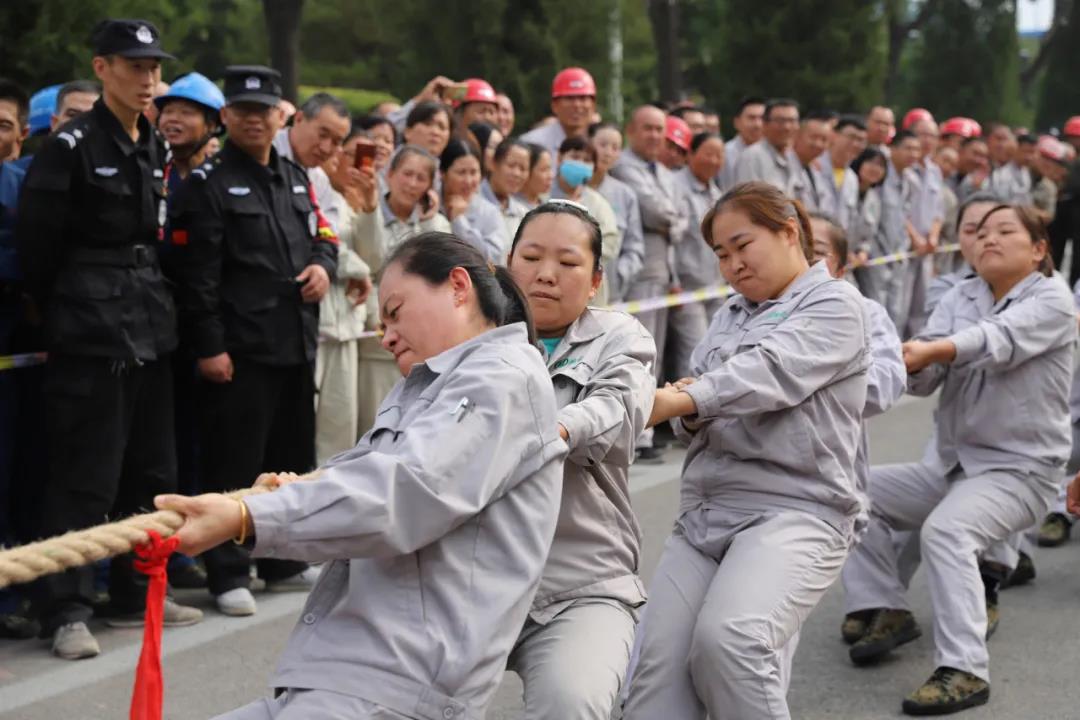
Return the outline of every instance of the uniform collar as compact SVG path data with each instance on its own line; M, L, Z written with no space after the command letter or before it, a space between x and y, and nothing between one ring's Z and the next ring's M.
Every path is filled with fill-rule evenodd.
M999 300L995 301L990 285L980 277L978 282L970 283L965 286L964 294L970 299L983 302L992 308L1009 303L1020 298L1033 286L1044 278L1049 279L1037 270L1031 273L1012 288Z
M564 337L564 341L559 346L557 354L553 354L549 361L554 361L573 345L589 342L603 335L605 330L599 321L593 309L586 307L585 311L570 325Z
M776 164L782 167L787 168L791 162L793 154L789 151L782 153L768 141L764 139L761 142L767 152ZM796 165L798 163L796 158Z
M146 148L150 145L154 130L144 115L140 113L137 120L137 126L139 133L139 138L137 142L133 142L130 136L121 125L119 120L107 106L104 101L104 96L95 101L91 111L102 127L111 137L125 156L129 156L139 148Z
M710 189L708 183L701 182L693 173L688 166L684 166L676 174L682 177L687 186L693 191L698 194L707 195Z
M381 206L383 217L384 225L389 226L396 223L400 223L404 222L395 214L390 206L388 201L389 191L380 195L379 199ZM409 224L414 224L419 222L420 207L414 207L408 221Z
M242 165L246 165L248 170L256 172L261 169L269 178L276 178L283 175L283 163L279 154L275 148L271 147L269 162L267 166L263 166L250 155L235 145L227 138L221 151L223 161L227 159Z
M480 194L487 200L501 210L503 209L503 204L498 199L490 185L489 180L485 178L482 182L480 188Z
M461 361L464 355L470 352L478 345L485 344L511 345L528 343L528 334L524 323L514 323L487 331L431 358L421 365L431 372L437 374L441 374L456 367Z
M295 161L295 159L289 137L289 128L285 127L278 131L275 136L273 142L273 148L277 151L278 155L284 158Z

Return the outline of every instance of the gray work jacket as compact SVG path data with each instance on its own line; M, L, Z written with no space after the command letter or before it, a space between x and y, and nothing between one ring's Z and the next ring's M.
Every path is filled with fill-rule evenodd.
M995 303L989 284L977 276L960 282L941 299L918 340L950 339L956 346L956 358L950 365L934 364L909 376L909 393L926 396L941 388L941 395L936 415L939 454L947 472L960 465L969 477L993 470L1024 471L1056 481L1070 454L1071 438L1068 403L1078 325L1072 296L1065 284L1035 271Z
M529 617L543 625L575 600L583 598L599 598L617 601L633 609L643 604L647 595L639 575L641 531L630 502L629 469L635 455L635 443L651 413L655 389L653 366L657 355L654 340L637 319L620 312L588 307L572 326L547 360L559 408L558 421L567 430L570 453L565 464L562 503L553 546Z
M637 194L645 245L644 266L637 277L643 281L667 283L676 280L673 244L680 239L686 223L673 173L659 162L648 162L629 149L622 152L618 162L610 171L612 175L626 184Z
M700 507L737 508L755 512L794 510L812 513L845 534L850 534L863 503L857 488L855 464L867 391L869 329L861 296L851 284L831 278L824 263L818 262L797 278L779 298L755 305L740 295L733 296L714 316L708 332L691 357L691 371L698 379L685 390L693 397L702 426L695 433L683 419L673 422L677 433L691 442L683 471L681 513Z
M273 687L328 690L357 697L421 720L480 720L501 680L507 658L524 623L550 548L558 516L567 446L558 436L555 396L540 352L528 343L523 323L489 331L415 366L382 403L374 425L355 448L331 458L316 481L291 483L275 492L246 497L255 528L254 555L327 563L308 599L272 679Z

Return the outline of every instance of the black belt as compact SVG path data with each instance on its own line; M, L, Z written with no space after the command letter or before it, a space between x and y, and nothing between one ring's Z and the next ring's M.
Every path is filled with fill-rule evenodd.
M97 265L119 267L144 267L154 265L157 260L156 250L152 246L141 244L114 248L75 248L70 250L67 257L70 262L81 264Z

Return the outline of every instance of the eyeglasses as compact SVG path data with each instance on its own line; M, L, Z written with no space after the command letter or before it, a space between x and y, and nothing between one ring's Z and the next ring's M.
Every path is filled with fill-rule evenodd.
M766 123L767 122L785 125L799 125L799 118L783 117L771 117L766 119Z

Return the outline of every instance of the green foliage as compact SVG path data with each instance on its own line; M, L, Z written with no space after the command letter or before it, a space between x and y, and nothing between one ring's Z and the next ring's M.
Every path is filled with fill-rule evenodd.
M1072 115L1080 114L1080 83L1077 76L1080 71L1080 1L1074 0L1066 27L1051 49L1042 84L1040 100L1038 105L1037 120L1038 127L1060 126Z
M847 110L865 109L880 99L885 66L885 39L884 20L879 4L860 0L804 0L798 3L770 4L767 8L758 0L693 0L684 7L682 29L688 39L687 82L721 110L729 110L745 95L790 96L798 99L808 108Z
M365 114L380 103L388 101L399 101L398 98L384 92L344 87L300 85L299 96L301 105L309 97L318 92L326 92L334 95L344 101L348 107L351 114L356 115Z
M904 107L921 106L931 108L938 117L964 115L984 121L1024 122L1028 117L1020 101L1019 82L1019 47L1016 29L1015 0L942 0L939 11L930 18L920 36L913 43L911 60L902 94Z

